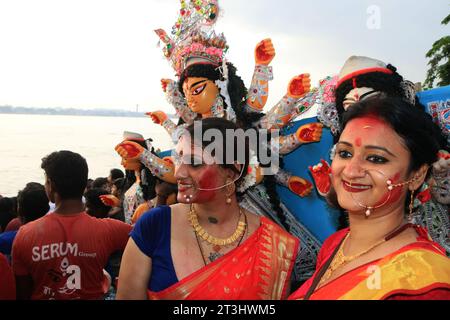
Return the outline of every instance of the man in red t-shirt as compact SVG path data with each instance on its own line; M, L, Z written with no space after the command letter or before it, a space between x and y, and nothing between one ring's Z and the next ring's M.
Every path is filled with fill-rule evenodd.
M110 255L117 250L123 250L127 242L131 227L121 221L110 219L97 219L86 214L82 199L82 195L87 183L88 169L86 160L78 154L68 151L59 151L51 154L43 159L41 167L44 169L46 178L45 187L49 200L55 203L55 208L54 212L21 227L14 241L12 254L13 270L16 277L17 299L101 299L105 291L104 287L107 280L103 272L105 266Z
M16 291L13 273L10 267L6 257L0 253L0 300L15 300L16 296Z

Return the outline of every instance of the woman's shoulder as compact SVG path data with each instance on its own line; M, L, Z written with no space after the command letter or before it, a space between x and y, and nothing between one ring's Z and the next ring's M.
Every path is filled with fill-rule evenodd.
M169 206L163 205L162 206L158 206L153 208L151 208L141 215L140 219L137 220L139 221L143 220L146 221L158 221L158 220L170 218L171 209Z
M346 228L339 230L327 238L323 243L322 248L335 248L342 240L347 234L349 232L349 228Z
M259 216L260 222L260 226L266 229L267 230L271 233L275 233L279 235L285 236L288 239L295 242L295 243L299 243L300 240L298 238L291 234L286 230L275 222L264 216Z

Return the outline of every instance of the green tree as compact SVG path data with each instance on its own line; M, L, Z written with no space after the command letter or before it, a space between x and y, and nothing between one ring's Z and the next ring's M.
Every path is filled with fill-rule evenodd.
M444 86L450 84L450 36L445 36L433 43L432 48L427 52L426 57L430 59L428 63L429 67L424 85L425 88L429 89L434 87L434 83L437 82L437 86ZM447 25L450 21L450 13L440 24Z

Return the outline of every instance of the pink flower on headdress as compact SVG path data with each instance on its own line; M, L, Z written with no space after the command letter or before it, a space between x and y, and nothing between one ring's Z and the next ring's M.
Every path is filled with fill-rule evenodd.
M208 47L207 49L206 47L205 53L211 56L222 57L223 51L224 50L214 47Z
M323 87L323 101L327 103L334 103L335 101L335 93L336 85L338 80L338 76L335 76L331 78L327 77L327 78L320 81L320 86Z

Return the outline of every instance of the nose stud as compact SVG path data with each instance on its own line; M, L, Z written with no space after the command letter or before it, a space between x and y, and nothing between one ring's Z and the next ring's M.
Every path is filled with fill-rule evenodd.
M392 181L391 180L387 180L388 190L391 190L389 191L393 190L394 186L392 185Z
M189 203L191 201L192 197L192 195L184 195L185 201Z

